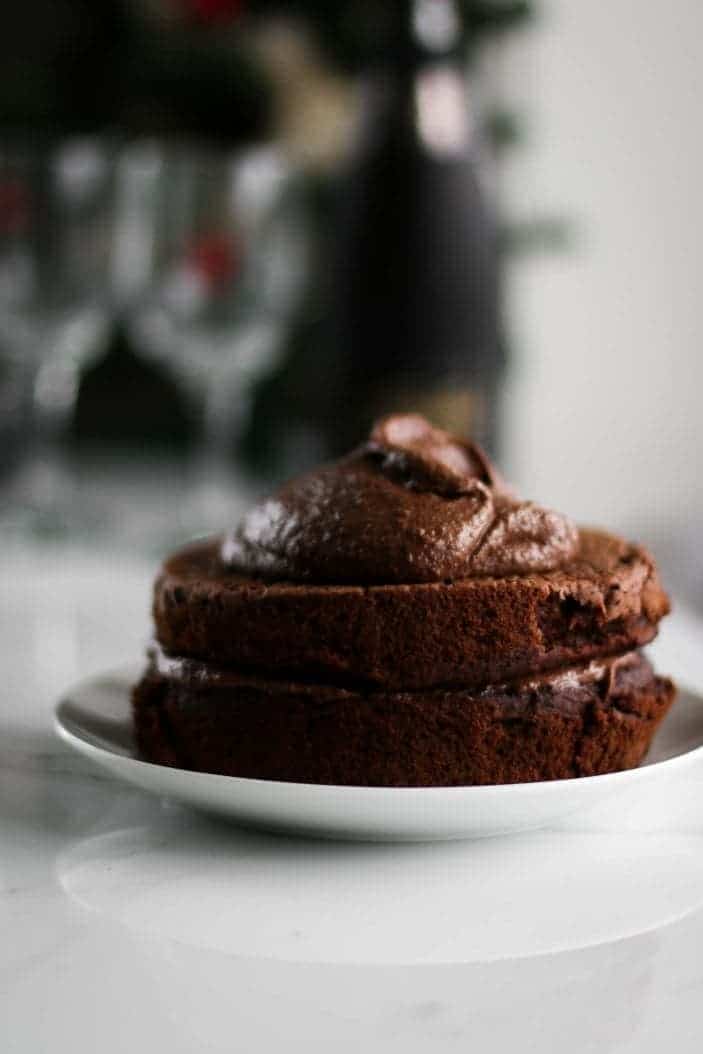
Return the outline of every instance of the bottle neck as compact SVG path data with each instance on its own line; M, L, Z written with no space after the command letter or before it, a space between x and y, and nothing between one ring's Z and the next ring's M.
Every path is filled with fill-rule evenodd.
M363 84L359 131L351 157L352 163L378 151L389 152L399 158L408 151L424 155L435 161L469 159L473 156L475 126L463 68L453 62L439 60L413 68L383 70L369 77Z
M469 111L461 47L462 29L455 0L394 0L392 5L391 36L393 43L383 64L371 70L364 80L359 131L352 157L386 149L399 154L411 149L443 161L467 155L471 147L472 123Z
M418 70L427 65L445 64L460 65L461 59L462 27L456 0L394 0L391 37L393 45L389 55L388 65L398 74L414 75Z

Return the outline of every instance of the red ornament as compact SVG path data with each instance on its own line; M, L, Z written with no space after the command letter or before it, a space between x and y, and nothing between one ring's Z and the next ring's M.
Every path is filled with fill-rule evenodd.
M182 0L186 12L193 20L203 24L209 24L233 21L243 13L245 5L244 0Z
M14 178L10 175L0 181L0 234L18 237L26 232L32 215L32 204L30 190L20 179Z
M218 234L213 234L201 238L191 247L187 255L188 264L203 278L210 289L219 290L226 286L234 277L238 269L239 262L233 242L226 237Z

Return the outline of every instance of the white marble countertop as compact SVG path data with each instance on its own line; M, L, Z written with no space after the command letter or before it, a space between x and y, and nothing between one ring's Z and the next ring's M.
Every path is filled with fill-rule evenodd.
M613 803L606 813L584 819L583 829L442 845L380 846L306 842L239 831L114 782L65 749L50 732L51 707L58 693L81 677L135 658L148 634L148 594L153 564L94 552L6 550L0 561L0 650L4 671L0 718L0 1050L5 1054L153 1052L344 1052L557 1051L698 1052L703 1037L703 772L690 768L653 793ZM694 686L703 686L703 625L684 612L671 617L656 647L658 665Z

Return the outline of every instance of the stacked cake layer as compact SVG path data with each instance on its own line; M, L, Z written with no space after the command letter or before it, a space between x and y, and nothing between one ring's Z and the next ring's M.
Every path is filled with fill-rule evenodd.
M149 760L205 771L279 780L371 785L443 785L569 778L638 765L675 694L671 682L656 675L637 649L652 638L669 605L647 551L599 531L577 530L567 518L515 498L479 451L409 416L383 421L366 444L343 461L294 482L253 510L233 533L186 548L168 559L156 582L154 604L156 639L144 677L133 693L139 751Z

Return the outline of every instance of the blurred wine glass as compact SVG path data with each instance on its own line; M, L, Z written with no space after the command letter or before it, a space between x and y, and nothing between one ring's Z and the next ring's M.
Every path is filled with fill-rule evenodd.
M0 406L2 425L2 498L0 502L0 523L22 529L57 530L74 524L77 512L65 458L66 431L72 417L81 370L104 351L109 334L110 318L106 283L109 254L111 211L111 171L108 146L91 140L71 140L58 145L0 145Z
M297 207L293 179L278 151L264 146L235 157L222 153L172 147L161 151L158 161L158 194L153 277L148 290L130 313L130 339L138 352L161 362L176 377L186 396L195 423L197 439L191 466L188 529L194 533L220 527L232 510L233 498L244 486L234 471L232 451L247 422L253 383L274 367L281 351L286 325L304 282L307 249L306 228Z

